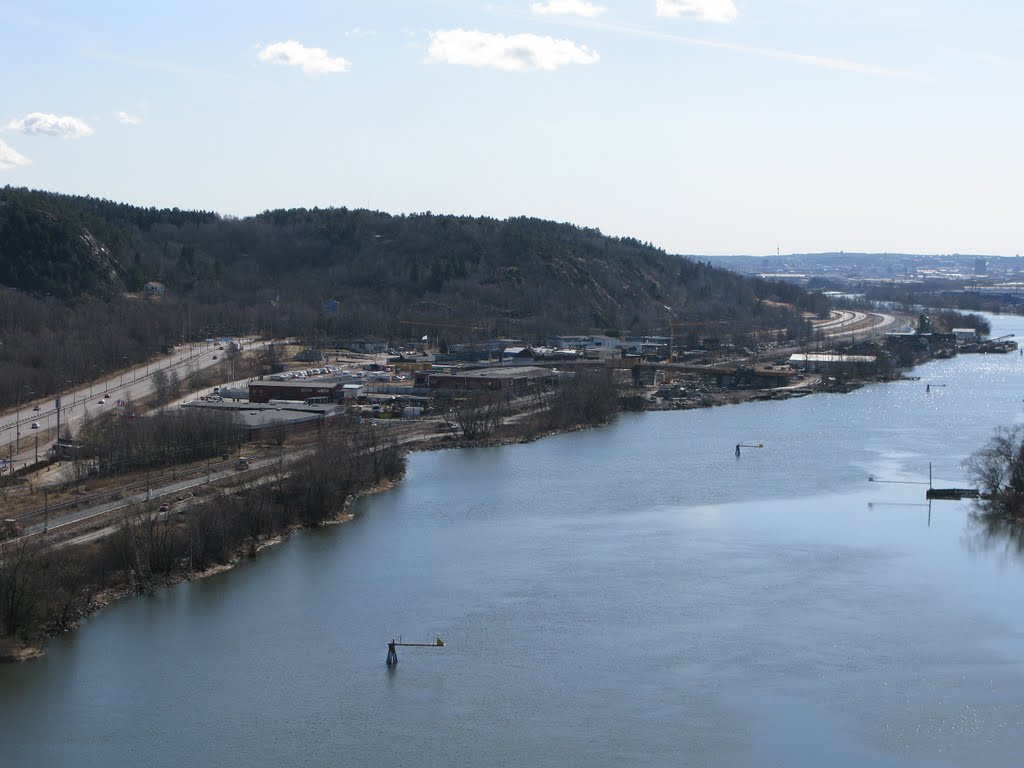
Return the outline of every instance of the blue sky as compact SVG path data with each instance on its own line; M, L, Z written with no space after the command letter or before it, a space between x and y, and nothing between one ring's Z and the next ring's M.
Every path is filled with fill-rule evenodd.
M606 234L636 237L676 253L705 254L844 251L1015 254L1024 250L1024 98L1024 3L1014 0L570 0L467 2L458 0L291 2L12 2L0 4L0 184L96 196L142 205L176 206L243 216L276 207L365 207L394 213L427 211L500 217L528 215L600 228Z

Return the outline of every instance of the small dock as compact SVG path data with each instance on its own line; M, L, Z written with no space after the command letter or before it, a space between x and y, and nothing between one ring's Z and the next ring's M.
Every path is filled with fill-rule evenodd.
M951 500L974 499L979 499L981 495L978 489L962 488L929 488L926 492L926 498L929 500Z

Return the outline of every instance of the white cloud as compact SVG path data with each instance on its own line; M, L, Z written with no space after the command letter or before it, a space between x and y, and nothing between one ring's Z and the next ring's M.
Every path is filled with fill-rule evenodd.
M586 0L548 0L548 2L535 2L530 6L533 13L541 15L576 15L588 18L595 18L605 11L605 7Z
M290 66L299 66L307 77L314 77L326 74L342 72L348 72L351 67L351 63L343 57L330 57L326 49L318 48L309 48L296 41L290 40L283 42L275 43L267 46L259 52L259 60Z
M721 22L732 22L739 16L739 12L732 0L656 0L656 12L659 17L677 18L681 16L692 16L704 21Z
M705 47L780 60L801 63L823 68L887 78L924 82L932 81L931 77L916 71L895 69L867 64L859 61L807 54L780 49L763 48L709 39L662 32L644 28L596 21L589 24L593 27L635 36L693 46Z
M29 164L30 160L16 151L0 139L0 170L7 170L20 166Z
M92 134L94 130L81 119L70 116L58 116L53 114L36 112L28 114L23 118L11 120L7 125L6 129L28 134L39 134L67 138L78 138Z
M503 35L471 30L456 29L430 33L429 59L449 63L519 72L539 69L550 71L569 64L588 64L597 62L599 58L597 52L585 45L578 45L570 40L530 34Z
M367 29L357 26L345 33L345 37L356 38L363 38L372 37L377 34L375 30L371 29Z
M141 117L122 111L114 113L119 122L128 125L138 125L142 123Z

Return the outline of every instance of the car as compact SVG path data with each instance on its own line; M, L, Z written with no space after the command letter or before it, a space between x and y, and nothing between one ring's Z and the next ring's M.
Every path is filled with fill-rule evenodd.
M40 407L37 403L33 408L32 410L35 412L36 412L40 411Z
M213 360L217 360L218 358L218 356L217 355L213 355L212 358Z
M98 404L103 405L101 404L105 404L106 400L105 398L102 398L98 400Z
M159 509L160 512L166 512L170 510L170 503L168 502L164 502L160 504Z
M30 429L39 429L40 427L39 423L37 422L32 422Z

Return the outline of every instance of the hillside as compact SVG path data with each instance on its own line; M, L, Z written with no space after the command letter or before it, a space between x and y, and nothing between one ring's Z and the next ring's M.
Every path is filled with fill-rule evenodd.
M425 214L407 216L348 209L278 210L239 220L206 212L151 208L7 187L0 194L0 403L14 402L27 391L48 394L64 381L82 381L127 362L150 359L165 343L226 333L256 333L301 336L312 342L371 334L399 342L416 338L428 328L443 328L452 342L488 335L540 340L553 333L609 332L667 334L669 321L722 320L725 332L742 332L758 327L787 328L793 337L807 332L798 310L822 311L825 299L791 285L745 277L696 260L673 256L637 240L606 237L596 230L526 218L504 220ZM142 286L156 280L167 286L161 297L144 296Z
M91 228L80 211L55 197L12 193L3 189L0 193L0 284L68 299L84 294L106 296L124 292L130 277L128 271L111 251L111 247L123 247L123 240L117 231L102 226L102 222L90 221Z
M798 303L805 295L789 286L746 279L694 260L679 258L635 240L606 237L596 230L526 218L504 220L423 214L404 216L349 209L277 210L246 219L230 219L203 212L146 209L98 200L6 188L0 194L0 283L36 294L47 293L63 298L138 290L147 279L166 283L169 295L203 304L237 302L281 329L319 327L323 299L337 299L341 310L330 323L337 332L397 334L399 319L475 324L522 334L599 329L655 330L671 319L725 318L740 324L789 322L776 302ZM274 305L274 313L259 310Z

